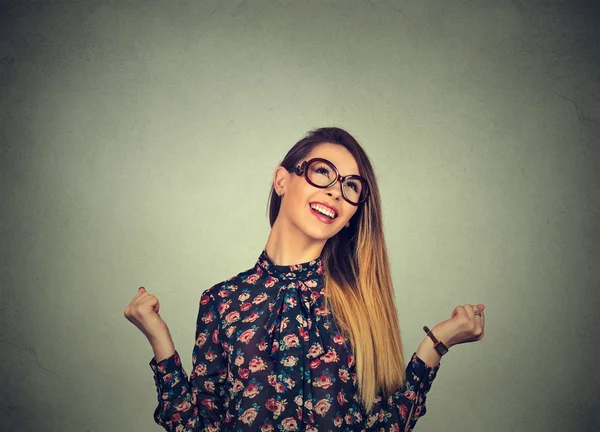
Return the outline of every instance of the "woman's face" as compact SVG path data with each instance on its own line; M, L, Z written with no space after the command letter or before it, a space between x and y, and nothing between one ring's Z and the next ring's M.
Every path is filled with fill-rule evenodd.
M339 232L356 212L358 207L349 203L343 198L339 181L328 188L318 188L308 183L303 175L298 177L294 172L290 173L282 167L278 167L275 173L275 188L278 193L283 193L278 219L282 217L287 219L291 224L311 238L315 240L325 241ZM356 160L346 148L338 144L324 143L315 147L303 160L307 161L313 158L323 158L333 163L341 175L360 174ZM335 214L333 219L329 216L322 214L323 211ZM303 161L299 161L296 165L300 165Z

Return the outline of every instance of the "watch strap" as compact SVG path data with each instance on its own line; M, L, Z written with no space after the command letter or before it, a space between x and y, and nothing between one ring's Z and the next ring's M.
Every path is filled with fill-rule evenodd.
M448 352L448 348L443 344L443 342L437 339L432 332L427 326L424 326L423 329L426 333L432 340L434 344L434 347L438 353L442 356Z

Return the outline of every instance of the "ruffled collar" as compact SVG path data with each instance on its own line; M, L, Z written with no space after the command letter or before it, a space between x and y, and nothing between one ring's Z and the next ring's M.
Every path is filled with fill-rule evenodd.
M261 268L266 273L280 280L305 280L323 275L324 269L322 261L320 257L314 260L303 263L291 265L276 265L267 255L266 251L264 248L257 261L257 266Z

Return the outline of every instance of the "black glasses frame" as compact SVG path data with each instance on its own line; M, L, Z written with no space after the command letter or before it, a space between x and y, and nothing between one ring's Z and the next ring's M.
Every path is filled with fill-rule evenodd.
M353 175L341 176L339 172L333 163L326 159L320 158L314 158L307 161L303 161L301 165L297 166L295 170L296 175L303 176L308 183L315 187L322 189L326 189L332 186L339 181L340 183L340 189L344 200L353 205L357 206L365 202L368 198L370 190L369 189L368 183L365 178L359 175ZM329 185L325 186L318 185L314 183L309 179L307 167L314 162L324 162L330 165L335 170L335 177ZM363 198L356 203L351 201L346 197L343 184L346 179L360 179L365 187L364 195Z

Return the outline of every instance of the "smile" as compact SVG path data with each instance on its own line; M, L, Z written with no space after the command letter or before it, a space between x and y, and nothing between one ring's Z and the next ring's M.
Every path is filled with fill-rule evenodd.
M323 222L328 223L332 223L337 216L337 214L334 210L329 207L319 203L310 203L310 208L312 213L319 219Z

